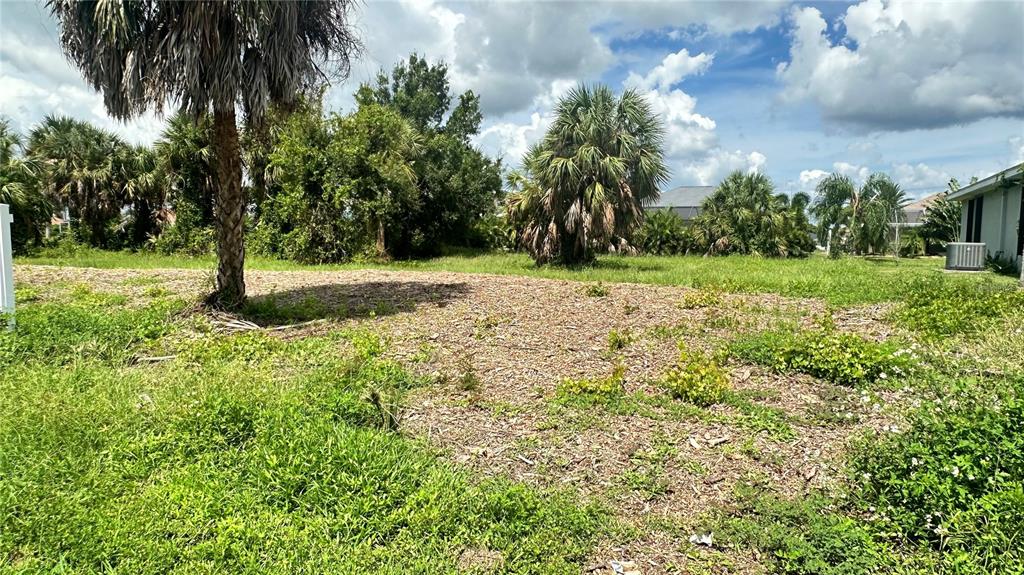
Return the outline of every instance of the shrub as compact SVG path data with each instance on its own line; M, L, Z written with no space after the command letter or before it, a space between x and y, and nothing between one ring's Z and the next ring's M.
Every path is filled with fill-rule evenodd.
M587 286L584 290L584 294L589 297L604 297L610 294L610 289L603 285L602 282L598 282L595 284L591 284Z
M766 555L772 572L790 575L858 575L874 572L878 565L872 534L857 521L834 511L827 510L829 501L820 495L813 495L793 502L740 484L737 507L728 515L721 513L701 527L729 544L757 549Z
M680 309L693 309L710 307L714 307L722 303L722 295L716 290L702 288L697 290L689 291L685 292L679 304Z
M557 387L556 394L561 400L578 398L593 402L601 402L620 397L624 394L624 382L625 366L617 363L609 376L601 378L563 379Z
M924 542L944 551L943 560L959 567L957 572L989 572L998 563L1007 573L1024 569L1024 553L1019 543L1024 534L1024 494L1021 487L1024 477L1024 377L1013 380L978 381L968 380L955 382L938 398L925 402L909 416L907 429L867 436L856 448L851 463L851 478L860 489L858 502L861 507L873 507L880 511L879 527L912 541Z
M873 383L880 379L886 379L891 375L903 375L913 368L914 354L890 342L877 343L854 334L842 333L827 329L800 333L768 332L740 338L731 344L730 353L742 359L770 367L780 371L795 371L822 378L837 384L851 386Z
M174 254L197 257L211 254L215 252L216 238L215 230L210 227L189 227L182 225L173 225L165 228L160 235L151 239L151 247L158 253L170 255Z
M692 235L682 219L668 209L648 213L643 224L638 233L637 244L644 253L655 255L678 255L687 253L693 245L693 239Z
M691 352L681 349L679 359L676 365L668 369L661 379L661 385L675 398L700 406L709 406L721 401L729 389L727 374L714 357L698 352Z
M620 331L613 329L608 333L607 342L608 340L608 348L610 352L615 352L623 349L633 341L633 334L627 329L620 332Z

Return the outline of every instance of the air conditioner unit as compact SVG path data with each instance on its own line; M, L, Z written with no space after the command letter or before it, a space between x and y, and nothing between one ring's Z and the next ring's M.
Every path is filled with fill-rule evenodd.
M947 244L946 261L945 268L949 270L957 270L976 271L984 269L987 252L985 243L967 243L956 242Z

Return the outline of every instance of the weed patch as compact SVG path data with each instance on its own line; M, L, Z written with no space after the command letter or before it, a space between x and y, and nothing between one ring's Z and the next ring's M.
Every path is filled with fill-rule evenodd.
M779 371L795 371L819 377L840 385L853 386L869 384L892 377L905 375L915 368L915 353L890 342L874 342L854 334L842 333L826 329L806 332L766 332L742 336L731 343L729 350L731 354L741 359L770 367Z
M933 339L963 333L974 333L989 326L992 320L1024 308L1024 290L988 283L968 289L937 279L919 279L908 286L904 299L904 305L894 312L893 317L900 324Z
M599 378L563 379L559 384L556 390L556 398L563 402L605 403L623 398L625 394L624 382L625 366L620 363L615 365L610 375Z
M729 389L728 376L715 358L706 354L685 350L681 345L680 356L676 364L668 369L658 383L674 398L703 407L719 403Z

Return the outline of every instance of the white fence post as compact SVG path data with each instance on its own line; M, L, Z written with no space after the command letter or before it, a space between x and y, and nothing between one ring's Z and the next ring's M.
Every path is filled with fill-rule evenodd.
M15 326L15 303L11 230L12 217L7 204L0 204L0 313L7 318L7 330L13 330Z

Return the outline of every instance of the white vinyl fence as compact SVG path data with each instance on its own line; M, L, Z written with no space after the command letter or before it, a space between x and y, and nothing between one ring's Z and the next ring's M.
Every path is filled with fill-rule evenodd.
M15 328L15 303L11 228L12 218L8 204L0 204L0 317L6 318L7 328L10 330Z

